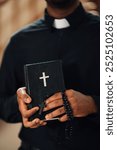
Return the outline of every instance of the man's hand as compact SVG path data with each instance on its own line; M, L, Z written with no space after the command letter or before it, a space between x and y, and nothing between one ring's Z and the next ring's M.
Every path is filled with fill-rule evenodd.
M84 117L88 115L96 112L97 111L96 106L92 97L90 96L85 95L79 92L72 90L67 90L66 93L66 95L71 106L73 112L73 116L76 117ZM57 109L50 113L46 115L46 119L48 120L53 118L54 117L58 117L56 116L62 115L59 120L62 122L66 121L68 120L68 116L65 113L65 109L63 105L63 102L61 93L57 93L55 94L46 100L46 107L44 108L44 112L45 111L55 108ZM62 107L59 107L61 108L56 108L60 106Z
M67 90L65 94L66 94L67 97L73 112L73 116L76 117L84 117L88 115L96 112L97 111L96 106L92 97L90 96L85 95L77 91L71 90ZM29 117L33 115L35 112L39 110L39 107L35 107L29 110L27 108L27 103L28 105L31 101L31 100L30 96L26 93L26 88L19 88L17 91L17 96L19 107L19 109L21 113L23 121L23 123L25 127L36 128L36 127L46 125L46 122L42 121L37 118L32 121L29 121ZM59 92L48 98L45 103L46 103L46 108L45 106L44 111L47 111L55 108L55 110L45 116L46 120L49 120L55 117L62 116L58 119L62 122L64 122L68 120L68 117L65 111L65 110L62 98L62 94Z
M20 110L22 116L23 124L25 127L36 128L36 127L46 125L46 122L43 121L38 119L38 118L35 119L31 121L29 121L29 117L33 115L35 112L39 110L39 107L35 107L29 110L28 111L27 104L29 104L31 102L31 98L30 97L26 92L26 88L24 86L23 88L19 88L17 91L17 98L19 106L19 110Z

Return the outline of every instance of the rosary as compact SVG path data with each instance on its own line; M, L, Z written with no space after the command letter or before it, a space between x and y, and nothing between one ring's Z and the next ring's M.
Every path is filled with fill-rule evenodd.
M65 93L66 92L62 92L62 97L65 109L66 113L68 117L68 122L66 123L65 132L65 139L69 141L71 139L73 130L72 122L73 118L73 113L70 105L67 97Z

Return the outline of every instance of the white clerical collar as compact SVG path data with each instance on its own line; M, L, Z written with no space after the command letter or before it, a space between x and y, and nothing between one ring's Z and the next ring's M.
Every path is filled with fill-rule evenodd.
M53 26L53 27L57 29L61 29L65 28L70 27L70 25L68 21L64 18L62 19L54 19Z

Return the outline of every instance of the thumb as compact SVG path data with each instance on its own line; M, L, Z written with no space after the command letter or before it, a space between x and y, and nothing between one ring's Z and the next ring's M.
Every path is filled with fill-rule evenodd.
M18 98L23 100L24 102L28 104L29 103L32 101L30 96L26 93L26 87L22 87L18 89L17 92L17 96Z

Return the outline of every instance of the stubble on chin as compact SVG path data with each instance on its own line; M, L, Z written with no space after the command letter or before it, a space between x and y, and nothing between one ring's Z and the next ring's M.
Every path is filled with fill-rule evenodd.
M76 1L77 0L46 0L48 4L52 6L52 7L59 8L65 8L69 7L72 3Z

